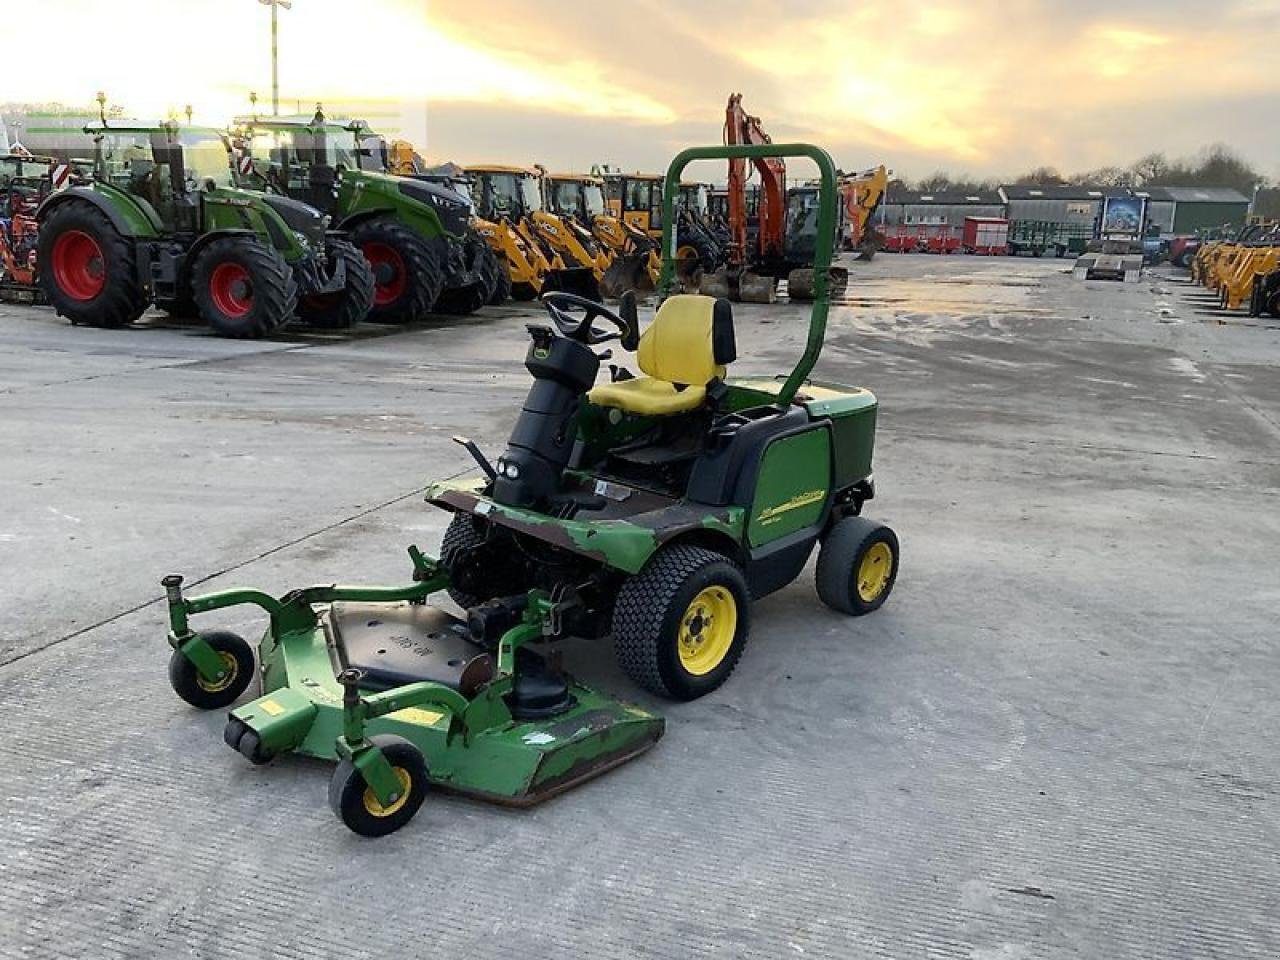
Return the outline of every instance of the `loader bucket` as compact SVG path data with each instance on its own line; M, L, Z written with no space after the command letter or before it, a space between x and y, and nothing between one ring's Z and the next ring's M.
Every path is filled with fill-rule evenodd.
M600 285L600 290L604 297L612 299L620 298L629 289L641 295L654 291L654 285L647 269L648 254L634 253L617 256L606 271Z
M600 286L590 268L583 267L552 270L547 273L542 287L543 291L561 291L579 296L598 302L602 296Z
M736 300L734 288L735 284L731 284L728 269L723 267L711 273L703 275L699 289L702 295L723 299Z
M770 304L777 301L776 291L777 279L768 275L757 274L747 270L736 272L727 268L722 268L712 273L702 275L698 290L701 294L738 302Z
M802 301L812 301L815 296L815 271L810 268L802 268L791 271L788 275L788 295L791 300ZM828 274L828 292L831 297L841 297L847 288L848 280L848 269L841 267L830 267Z

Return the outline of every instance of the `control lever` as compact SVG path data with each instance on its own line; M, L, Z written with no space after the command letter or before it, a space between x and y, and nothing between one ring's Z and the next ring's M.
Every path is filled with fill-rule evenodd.
M461 436L455 436L451 439L466 449L491 482L496 479L497 473L495 469L475 443L469 438Z
M613 353L611 349L606 349L597 354L598 358L602 361L608 361L612 359Z

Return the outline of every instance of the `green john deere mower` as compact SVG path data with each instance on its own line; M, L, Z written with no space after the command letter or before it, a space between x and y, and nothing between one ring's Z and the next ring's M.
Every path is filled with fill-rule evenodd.
M437 560L411 547L412 582L402 587L317 586L274 597L247 589L185 598L179 576L165 578L171 625L170 683L185 701L208 710L230 706L257 676L262 695L230 711L225 742L255 764L290 751L338 761L328 796L339 817L358 834L385 835L411 819L429 784L507 804L531 804L639 755L662 736L663 720L648 711L590 690L565 673L554 645L559 637L612 637L619 662L638 686L680 701L703 695L725 682L744 651L752 602L795 580L818 545L817 590L824 603L846 614L865 614L885 603L898 573L898 541L891 530L860 515L874 491L871 466L877 403L868 390L807 380L821 349L828 306L825 278L835 232L819 226L817 286L806 349L793 371L776 379L728 376L737 352L730 303L692 294L668 297L642 334L633 295L624 297L619 313L561 290L542 297L550 323L531 326L526 365L534 380L506 449L493 465L472 442L458 437L480 467L476 478L431 486L427 500L454 513ZM665 224L670 224L681 171L690 160L778 155L811 157L822 171L821 223L834 223L835 172L828 154L810 145L767 145L686 149L665 177ZM193 631L191 617L242 603L260 606L271 620L257 652L233 633ZM608 342L635 353L641 377L615 367L610 383L594 384ZM665 231L662 290L671 290L677 253L670 227ZM465 622L425 602L442 590L467 611Z
M151 304L174 313L196 312L219 335L240 338L264 337L296 316L316 328L348 328L360 321L373 305L372 268L343 234L327 230L327 217L304 203L238 188L232 182L228 145L221 131L164 123L154 127L107 125L105 115L100 126L84 128L94 139L94 180L51 195L38 210L40 283L58 313L79 324L113 329L136 321Z
M239 183L309 203L333 217L336 226L348 232L373 267L377 283L371 322L402 323L423 319L429 313L469 314L490 302L505 268L470 224L471 208L467 199L442 184L390 174L386 143L361 121L330 122L319 109L311 119L247 116L236 119L232 135L238 148L237 175Z

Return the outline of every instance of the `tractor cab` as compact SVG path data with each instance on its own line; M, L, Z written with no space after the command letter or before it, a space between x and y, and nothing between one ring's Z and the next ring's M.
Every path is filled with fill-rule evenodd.
M198 233L202 224L202 196L220 189L229 189L234 186L226 137L221 132L210 128L182 127L175 123L168 122L152 127L140 126L124 127L109 126L86 127L85 132L94 136L95 179L129 194L153 222L172 232Z
M514 224L544 208L543 200L537 172L526 167L468 167L468 172L474 183L473 198L478 216L490 221L504 220Z

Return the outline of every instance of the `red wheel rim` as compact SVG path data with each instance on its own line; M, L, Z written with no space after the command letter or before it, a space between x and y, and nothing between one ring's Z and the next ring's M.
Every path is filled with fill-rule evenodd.
M211 299L218 310L226 316L233 318L242 318L251 311L253 304L253 294L251 278L247 270L236 262L225 262L218 265L212 273L209 284Z
M375 278L375 306L385 306L395 303L404 293L407 283L407 274L404 262L398 251L390 245L378 242L364 244L362 251L372 268Z
M52 253L52 266L55 282L66 295L77 301L91 301L101 293L106 284L106 264L101 248L93 237L81 231L69 230L56 238Z

